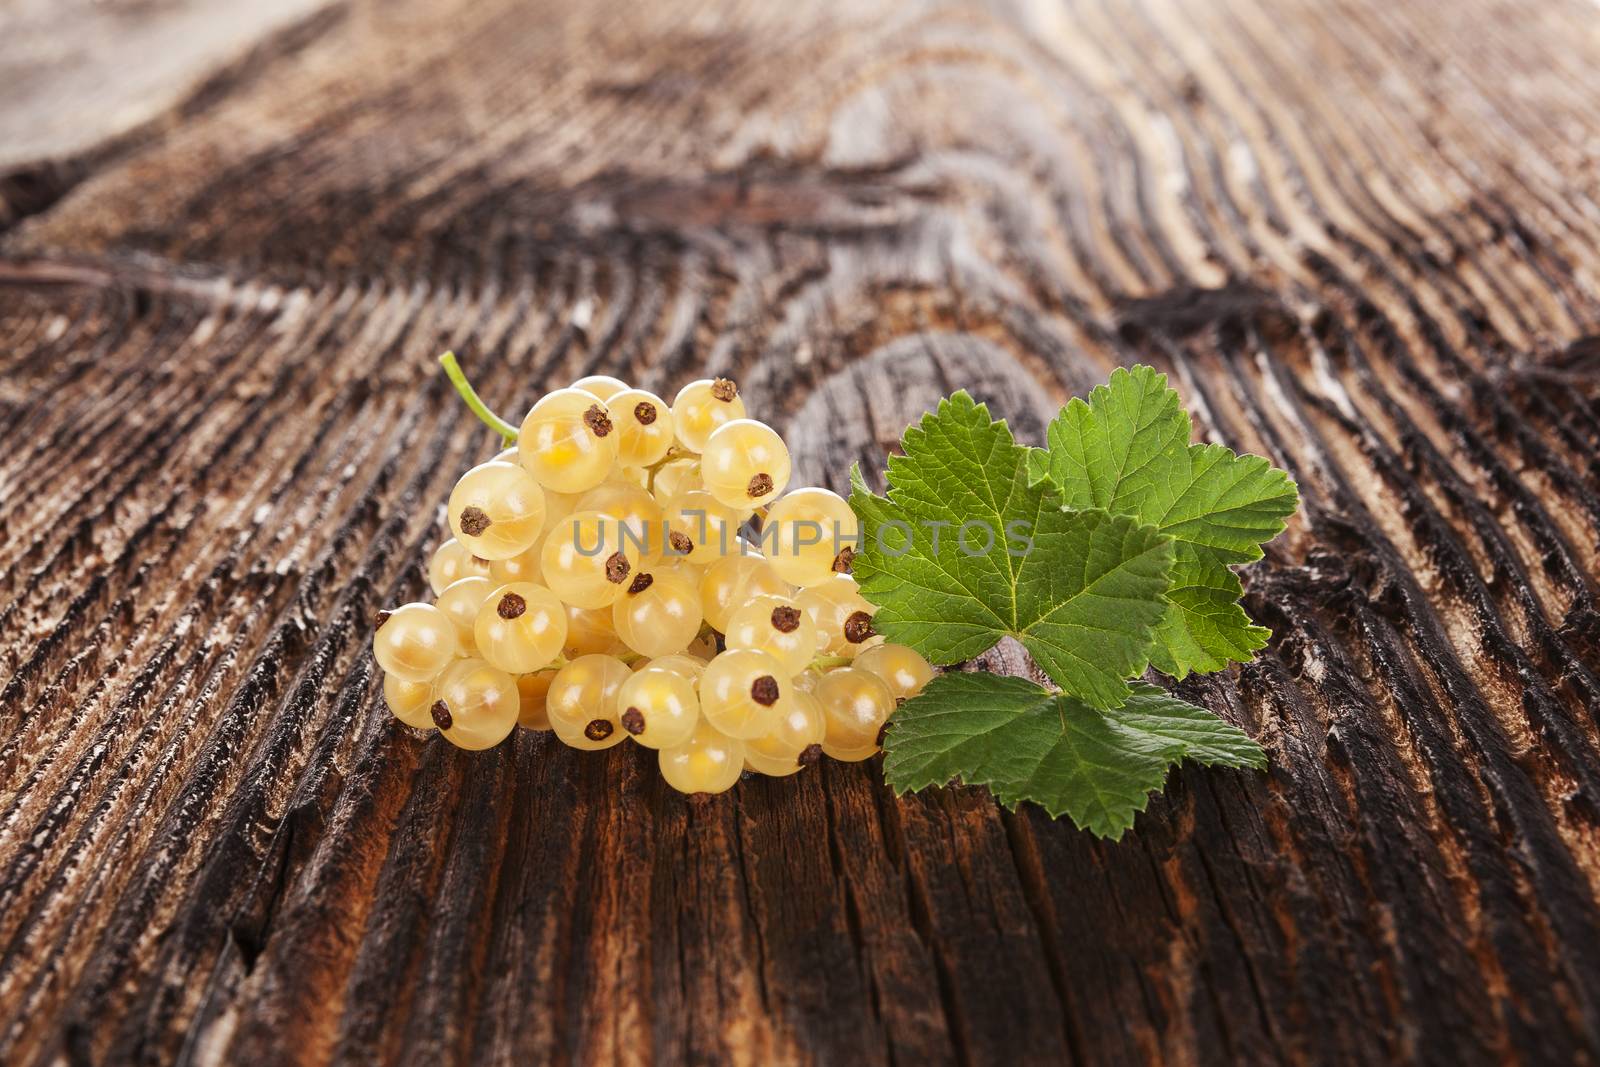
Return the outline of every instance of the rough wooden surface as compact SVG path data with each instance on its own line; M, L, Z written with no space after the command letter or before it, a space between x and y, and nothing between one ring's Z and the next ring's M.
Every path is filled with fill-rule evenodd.
M344 0L228 28L214 54L169 31L200 4L70 5L59 33L103 34L104 7L141 40L185 41L151 82L126 47L64 49L44 71L18 35L0 35L0 71L34 70L33 92L0 95L0 127L55 154L0 165L0 1063L540 1062L1117 1063L1591 1062L1600 1057L1600 624L1595 605L1600 497L1600 13L1589 0L1082 0L984 5ZM1277 636L1258 664L1180 688L1263 739L1270 773L1180 771L1119 845L960 788L896 800L873 765L838 765L693 804L666 791L635 746L578 755L537 734L473 755L402 729L383 711L367 649L372 611L419 594L441 499L460 470L492 449L431 370L443 346L461 351L485 394L507 409L583 372L613 371L665 390L707 370L732 374L795 442L808 475L837 486L852 458L874 467L908 418L955 385L992 400L1028 436L1055 403L1134 359L1170 369L1206 437L1267 454L1299 478L1305 513L1248 578L1250 608Z

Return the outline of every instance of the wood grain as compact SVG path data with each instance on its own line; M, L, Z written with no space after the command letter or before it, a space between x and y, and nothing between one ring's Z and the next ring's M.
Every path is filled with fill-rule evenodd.
M156 79L61 60L39 94L0 103L0 127L35 148L0 185L0 1063L500 1062L975 1063L1582 1063L1600 1060L1600 286L1600 180L1594 167L1600 51L1592 2L1357 0L1083 0L973 4L348 0L190 50ZM663 391L708 371L739 377L752 406L784 428L809 479L840 486L852 460L874 472L906 422L951 388L967 385L1034 440L1052 407L1134 360L1169 370L1206 438L1266 454L1300 480L1303 515L1246 577L1248 607L1276 636L1258 663L1177 688L1260 737L1273 758L1266 775L1184 768L1116 845L961 788L895 799L874 764L842 765L693 802L670 793L634 745L590 756L526 732L493 752L466 754L401 727L384 711L367 648L373 611L420 595L442 499L460 470L494 449L432 370L442 347L460 351L484 394L507 411L582 373L612 371ZM144 41L170 39L195 4L116 10ZM97 114L123 93L149 104L132 125ZM5 40L0 72L27 68L34 46ZM78 7L85 42L107 25Z

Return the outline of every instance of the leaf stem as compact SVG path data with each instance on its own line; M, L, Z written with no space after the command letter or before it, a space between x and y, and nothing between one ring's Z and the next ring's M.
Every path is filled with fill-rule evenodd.
M478 395L471 385L452 351L447 351L439 359L443 371L469 409L486 425L501 435L506 445L514 444L518 438L518 429L492 412Z

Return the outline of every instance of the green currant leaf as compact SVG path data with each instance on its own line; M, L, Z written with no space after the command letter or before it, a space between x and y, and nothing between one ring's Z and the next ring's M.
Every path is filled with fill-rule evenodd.
M1262 558L1261 544L1280 533L1299 503L1294 481L1260 456L1236 454L1221 445L1189 445L1190 419L1164 375L1147 366L1115 370L1108 384L1093 389L1087 402L1074 398L1047 429L1048 449L1031 449L1028 464L1030 485L1054 484L1070 508L1098 507L1151 524L1175 540L1169 610L1157 628L1151 660L1157 669L1174 676L1219 670L1232 661L1247 662L1271 634L1252 623L1238 602L1243 587L1230 567Z
M1051 692L1023 679L953 672L933 679L924 691L897 709L885 739L885 778L899 794L956 780L988 786L1002 803L1014 809L1024 800L1035 802L1053 816L1068 815L1076 825L1101 837L1120 838L1147 804L1150 793L1161 788L1169 768L1187 758L1210 765L1261 768L1267 763L1264 751L1244 733L1204 709L1175 698L1156 686L1136 682L1126 703L1114 709L1098 710L1064 694Z
M1029 485L1026 450L966 392L957 392L904 434L904 454L889 457L886 497L869 493L858 469L852 471L851 503L861 520L864 538L853 567L864 596L879 607L873 626L891 640L911 645L935 663L948 664L975 657L1009 634L1018 639L1062 689L1096 707L1114 707L1129 697L1127 678L1146 669L1153 630L1166 615L1173 554L1172 541L1147 523L1095 507L1063 508L1058 492L1047 483Z

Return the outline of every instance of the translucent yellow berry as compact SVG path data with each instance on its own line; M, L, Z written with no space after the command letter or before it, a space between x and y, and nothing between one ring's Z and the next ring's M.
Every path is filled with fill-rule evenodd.
M711 433L725 423L745 417L745 405L734 382L725 378L696 380L683 387L673 401L672 412L675 431L678 442L691 452L702 452Z
M558 527L563 519L572 515L579 495L545 491L546 511L545 530L531 547L516 555L505 559L490 561L487 574L498 584L522 581L542 584L542 550L552 531Z
M772 428L755 420L741 419L725 423L712 433L701 456L701 475L708 491L722 503L735 508L757 508L769 503L785 490L791 475L791 462L788 450L781 438Z
M621 524L617 518L601 512L579 511L559 521L545 541L541 560L542 583L568 604L588 608L607 607L620 596L635 572L635 554L630 555L625 549Z
M619 433L619 462L626 466L642 468L654 464L663 458L673 444L675 432L670 407L659 397L642 389L628 389L606 399Z
M409 726L420 729L434 729L431 713L432 693L432 681L408 682L393 674L386 674L383 683L383 691L386 704L397 719Z
M838 575L820 584L800 590L794 597L795 602L806 611L816 625L822 649L829 654L852 657L878 640L871 622L877 608L862 597L855 579L847 575Z
M679 568L665 567L637 573L613 606L613 625L617 633L629 647L645 656L663 656L681 652L697 637L703 620L699 593L695 581Z
M847 502L829 489L804 488L790 492L771 506L762 527L762 546L764 553L780 576L798 586L808 587L828 582L837 573L848 573L859 541L859 521Z
M656 499L664 505L683 493L705 487L700 475L700 464L697 456L688 455L666 461L653 474L647 476L648 486Z
M752 600L733 614L726 633L726 648L731 649L755 649L766 652L778 659L787 673L793 676L805 670L817 653L818 639L816 628L810 617L789 598L762 596Z
M633 673L622 661L613 656L590 655L577 658L558 671L546 696L546 711L552 727L560 740L572 747L587 750L599 750L619 743L628 736L621 728L615 701L621 686Z
M549 393L526 416L519 431L518 448L521 465L545 488L564 493L580 493L601 483L612 470L618 455L618 437L605 403L592 394L576 388Z
M662 507L651 494L638 485L622 480L610 480L581 495L578 501L578 512L597 512L612 516L620 523L619 547L637 569L647 569L663 556L666 549L666 532Z
M380 613L378 626L373 637L374 656L384 671L404 681L418 683L431 682L461 651L457 628L453 620L436 606L423 603L410 603L389 612Z
M564 657L570 660L593 654L618 655L626 651L626 647L617 634L612 623L612 612L610 608L586 609L570 605L566 608L568 624L566 641L563 650Z
M699 686L702 715L718 730L732 737L751 738L769 732L784 710L792 690L788 674L776 658L757 650L729 650L715 657L707 667Z
M528 472L515 465L491 462L472 468L455 484L446 509L454 536L471 554L487 560L503 559L517 554L532 546L544 530L546 511L543 488Z
M573 384L571 388L588 392L604 401L608 401L615 395L629 389L627 383L615 377L604 375L591 375L581 378Z
M475 625L479 610L495 587L495 583L489 578L470 576L454 583L438 596L436 606L448 616L456 628L457 640L463 655L477 656Z
M659 751L658 764L663 778L673 789L686 794L700 793L715 794L728 790L737 782L742 772L745 755L745 743L721 733L702 718L689 738L681 744Z
M740 527L751 517L748 511L727 507L703 489L691 489L671 498L663 508L668 552L699 566L708 566L726 556L739 554L747 548L739 535Z
M649 748L660 749L676 746L689 739L700 717L699 700L692 680L675 671L656 668L647 668L634 674L621 685L618 696L618 716L623 729L637 742Z
M746 742L745 759L750 769L769 776L786 776L817 762L822 754L822 743L825 733L825 720L819 703L811 693L795 690L783 712L767 732Z
M493 562L475 556L459 541L453 537L444 541L435 551L430 560L428 571L429 584L436 596L456 580L470 576L488 577L493 571Z
M566 606L547 588L526 581L501 586L490 593L480 606L474 622L474 637L479 656L491 664L514 674L530 673L547 666L561 653L567 634Z
M728 556L712 564L701 579L700 590L703 614L714 629L725 634L734 612L756 597L765 595L788 596L794 592L793 587L779 577L768 561L752 553Z
M912 648L900 644L882 643L866 648L855 658L853 666L877 675L887 684L898 702L920 694L935 673L930 663Z
M520 697L515 678L479 659L469 658L456 661L434 682L431 714L434 724L448 741L462 749L481 750L494 746L504 739L516 725L520 709Z
M826 726L823 748L826 755L844 761L857 761L869 757L879 749L881 731L896 707L894 697L885 681L870 672L854 668L843 668L824 673L813 693L822 709Z
M679 674L697 684L702 676L710 658L685 652L652 658L644 665L644 669L656 669L669 670Z

